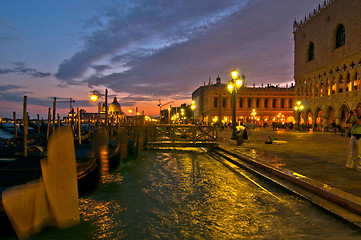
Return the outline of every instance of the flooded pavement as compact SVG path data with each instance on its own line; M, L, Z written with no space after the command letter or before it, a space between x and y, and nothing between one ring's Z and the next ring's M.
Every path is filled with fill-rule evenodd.
M321 210L307 201L302 199L256 177L251 177L258 185L235 173L201 149L187 149L185 150L155 150L145 151L139 154L137 159L125 163L119 172L103 177L103 184L91 195L80 200L81 223L73 228L61 230L53 228L48 228L30 239L327 239L361 239L361 230Z
M230 129L218 133L222 145L234 152L275 164L277 166L294 171L298 173L321 182L361 197L361 172L356 172L350 169L344 168L346 161L349 138L344 136L318 132L300 132L289 130L272 131L267 129L261 128L249 131L249 139L239 146L232 146L226 142L231 133ZM278 145L274 144L265 144L265 141L268 136L286 141L287 143Z

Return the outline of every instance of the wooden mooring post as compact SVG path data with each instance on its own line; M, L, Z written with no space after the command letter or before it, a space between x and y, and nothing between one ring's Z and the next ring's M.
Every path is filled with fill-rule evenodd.
M51 108L48 108L48 120L47 131L47 135L46 139L48 142L50 133L51 125Z
M40 118L38 113L37 115L37 130L39 136L40 134Z
M118 131L117 140L119 142L120 154L120 161L122 161L126 159L128 155L128 137L126 129L125 128Z
M23 151L24 157L27 157L27 142L28 126L28 122L27 105L27 96L24 96L23 111L23 128L24 126L23 135L23 143L24 147Z
M16 139L17 137L17 123L16 116L16 112L13 112L14 124L14 135Z

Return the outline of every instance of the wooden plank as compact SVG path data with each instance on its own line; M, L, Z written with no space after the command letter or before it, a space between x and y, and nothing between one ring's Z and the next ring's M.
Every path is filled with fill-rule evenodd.
M148 144L146 145L147 149L150 149L162 147L208 147L217 147L219 143L215 142L207 142L209 143L203 142L199 143L185 142L153 142L153 144Z

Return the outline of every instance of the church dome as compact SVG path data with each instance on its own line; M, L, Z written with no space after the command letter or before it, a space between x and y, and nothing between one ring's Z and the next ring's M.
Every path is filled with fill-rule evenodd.
M109 106L109 113L112 114L118 115L122 113L120 104L117 101L116 97L115 96L113 101Z

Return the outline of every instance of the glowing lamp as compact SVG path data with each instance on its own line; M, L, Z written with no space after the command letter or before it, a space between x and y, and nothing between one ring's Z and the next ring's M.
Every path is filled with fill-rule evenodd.
M236 82L236 86L239 88L242 84L242 80L241 79L237 79Z
M232 79L237 79L238 77L238 71L234 68L232 72L231 71Z
M98 97L97 95L93 93L93 94L90 95L91 102L92 101L97 101Z

